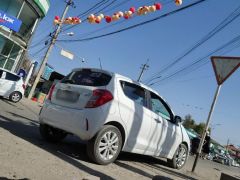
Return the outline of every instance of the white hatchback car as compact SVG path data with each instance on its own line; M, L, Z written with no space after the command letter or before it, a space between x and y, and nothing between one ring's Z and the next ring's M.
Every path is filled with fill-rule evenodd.
M98 69L75 69L60 82L51 87L48 98L40 112L40 132L44 139L51 141L59 141L66 137L68 133L76 135L81 139L88 141L87 146L87 153L92 160L99 164L108 164L114 161L121 151L131 152L134 153L167 158L171 167L179 169L183 167L187 159L190 146L190 140L184 128L181 124L181 117L175 116L170 107L155 91L144 85L121 75Z
M25 88L24 82L23 82L22 78L17 75L16 74L0 68L0 96L7 98L16 103L20 101L22 98L24 94Z

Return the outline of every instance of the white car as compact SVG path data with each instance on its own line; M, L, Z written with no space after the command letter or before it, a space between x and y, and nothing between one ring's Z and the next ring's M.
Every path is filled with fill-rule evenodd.
M97 69L75 69L60 82L51 87L48 98L40 112L40 132L43 138L49 141L59 141L66 137L67 133L77 135L80 139L88 141L87 146L87 152L90 159L99 164L108 164L114 161L118 156L121 151L167 158L170 165L174 168L181 169L186 162L190 148L190 140L184 128L181 124L181 118L173 113L169 105L159 96L157 92L142 84L115 73Z
M24 82L23 82L22 78L17 75L16 74L6 70L0 68L0 96L7 98L16 103L20 101L22 98L24 94L25 88Z

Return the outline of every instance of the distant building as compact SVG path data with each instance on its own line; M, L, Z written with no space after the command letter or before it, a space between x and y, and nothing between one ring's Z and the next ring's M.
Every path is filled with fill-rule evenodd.
M45 16L49 9L50 5L49 0L0 0L0 67L12 71L17 71L21 65L23 59L24 53L25 53L31 38L38 24Z

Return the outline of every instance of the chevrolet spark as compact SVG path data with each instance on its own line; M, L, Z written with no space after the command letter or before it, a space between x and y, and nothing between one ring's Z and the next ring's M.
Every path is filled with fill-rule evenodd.
M98 69L85 69L75 69L61 81L51 87L48 97L40 113L40 132L43 138L49 141L55 142L64 139L67 134L73 134L77 136L82 140L87 141L87 152L90 159L99 164L105 165L114 162L121 151L166 158L170 166L177 169L182 168L187 161L190 144L189 138L184 128L181 124L181 117L175 116L169 105L166 102L157 92L146 86L121 75L114 73Z

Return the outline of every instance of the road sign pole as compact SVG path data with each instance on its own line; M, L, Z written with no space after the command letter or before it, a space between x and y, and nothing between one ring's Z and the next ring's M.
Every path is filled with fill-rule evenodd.
M45 55L39 70L36 78L34 82L30 92L28 96L28 99L31 99L35 91L37 85L44 70L49 56L51 51L52 51L54 45L61 30L61 27L67 13L69 8L72 4L72 1L74 0L68 0L67 4L64 11L62 15L61 22L58 26L56 31L51 40L50 46L49 47Z
M199 147L198 148L198 149L195 159L192 169L192 172L194 172L199 158L199 156L201 152L204 141L207 133L208 129L212 114L214 110L216 102L218 98L219 93L221 88L221 84L220 86L219 84L216 90L215 94L211 107L208 117L206 125L204 130L202 136Z

